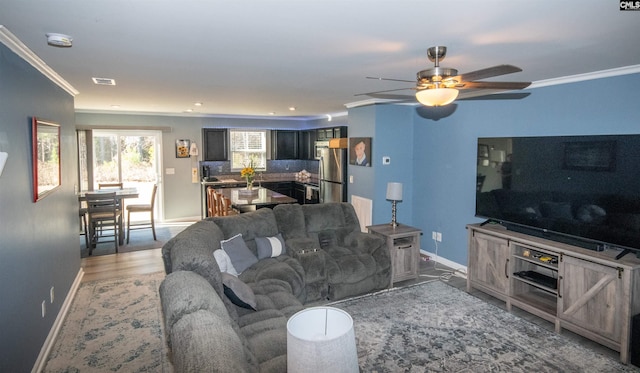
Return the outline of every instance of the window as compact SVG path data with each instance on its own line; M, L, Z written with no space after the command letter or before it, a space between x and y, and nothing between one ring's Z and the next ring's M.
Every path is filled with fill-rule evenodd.
M239 171L253 161L254 168L258 171L266 171L267 155L267 130L235 130L231 129L229 134L230 138L230 149L231 171Z

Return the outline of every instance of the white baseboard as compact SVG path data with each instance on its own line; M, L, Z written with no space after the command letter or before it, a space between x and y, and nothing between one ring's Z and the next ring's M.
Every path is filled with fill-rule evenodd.
M442 257L430 252L424 250L420 250L420 254L427 255L431 258L429 259L444 265L457 271L455 272L462 277L466 278L467 266L457 263Z
M44 367L48 356L51 351L54 342L60 330L68 312L69 312L70 306L76 295L85 271L81 268L80 268L63 303L61 308L47 337L42 347L32 370L32 373L40 373Z

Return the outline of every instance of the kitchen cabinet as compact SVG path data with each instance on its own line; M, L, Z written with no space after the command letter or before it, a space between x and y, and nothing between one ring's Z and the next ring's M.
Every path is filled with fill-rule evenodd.
M315 159L314 147L317 136L317 130L303 130L298 132L299 144L299 150L298 155L300 160L311 160Z
M203 161L224 161L228 160L227 141L227 129L215 128L203 128Z
M631 330L633 317L640 313L640 259L631 255L615 258L621 250L607 249L599 252L507 230L500 226L483 226L476 224L467 226L469 230L469 258L467 282L467 290L474 288L506 301L506 307L509 311L514 306L554 323L556 332L566 329L620 352L620 360L624 363L630 363Z
M272 140L271 147L272 159L277 160L298 159L298 131L294 130L272 130L271 133Z
M293 181L280 181L278 182L261 182L261 186L263 187L284 195L295 198L293 194Z

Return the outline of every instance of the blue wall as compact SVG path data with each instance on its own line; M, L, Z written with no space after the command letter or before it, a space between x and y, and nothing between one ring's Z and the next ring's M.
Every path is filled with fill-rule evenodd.
M0 150L10 154L0 180L0 372L26 372L31 370L69 290L80 269L80 256L78 240L78 202L74 192L74 186L77 167L73 97L57 86L0 43ZM32 200L31 153L30 122L32 115L61 124L61 186L36 204ZM47 312L45 318L41 317L41 302L46 301ZM49 289L55 286L55 298L52 304L49 300Z
M423 229L422 250L436 252L436 246L430 238L431 231L442 232L443 240L438 246L438 255L462 265L467 265L467 239L465 225L482 221L475 217L475 198L477 147L477 137L577 135L640 133L640 110L635 102L639 92L640 74L624 76L531 89L531 95L521 100L507 100L463 101L441 108L434 108L381 104L350 108L349 113L349 137L372 136L373 168L350 166L348 170L354 177L354 184L350 184L349 194L374 199L373 224L390 222L390 203L384 199L387 181L398 181L404 184L404 200L398 207L398 221ZM386 155L392 156L391 165L381 166L381 158Z

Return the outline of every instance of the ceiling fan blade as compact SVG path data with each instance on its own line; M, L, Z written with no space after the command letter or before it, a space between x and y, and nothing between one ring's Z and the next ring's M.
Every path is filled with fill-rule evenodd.
M472 81L465 81L461 83L461 86L456 86L456 88L463 89L491 89L514 90L523 89L529 86L532 82L494 82Z
M466 73L457 76L452 79L465 82L468 81L480 80L483 79L502 75L509 74L522 71L522 69L518 67L511 65L499 65L487 68Z
M409 88L402 88L398 89L386 90L371 92L355 94L354 96L371 96L382 93L398 91L407 90L415 90L415 87L411 87Z
M518 92L516 93L498 93L486 95L471 97L464 97L460 98L461 93L457 99L458 100L470 101L475 100L509 100L522 99L532 94L528 92Z
M415 83L417 81L415 80L411 80L393 79L389 78L373 77L366 77L366 79L382 80L387 81L407 82L411 83Z

